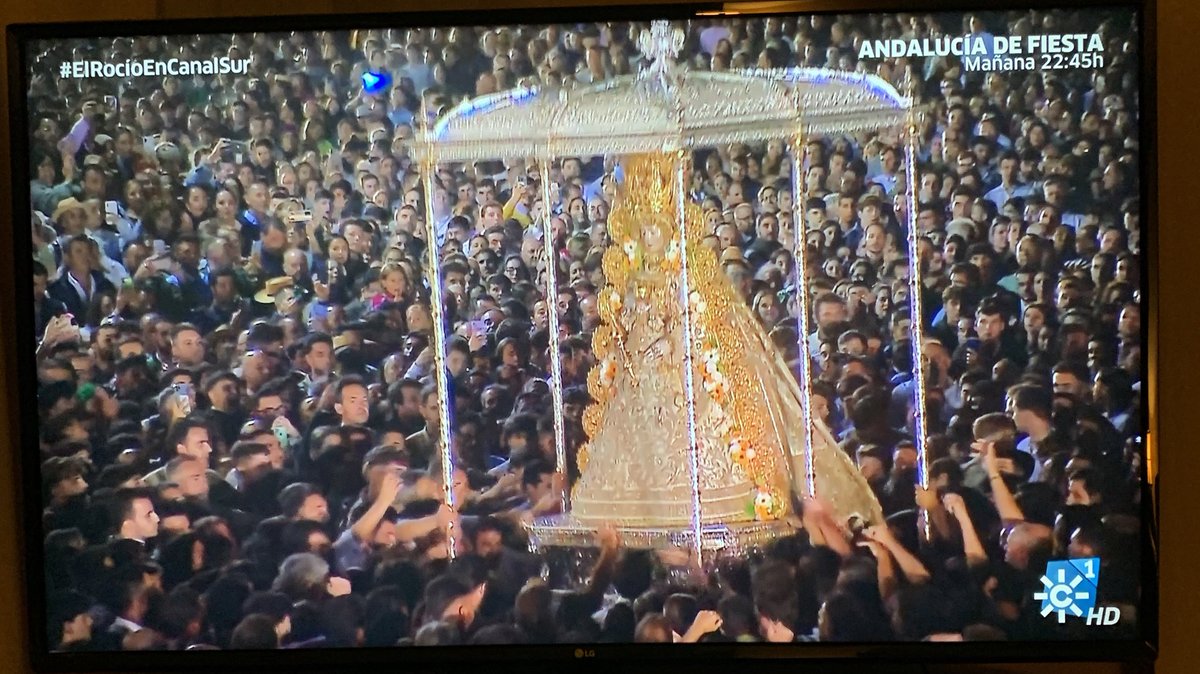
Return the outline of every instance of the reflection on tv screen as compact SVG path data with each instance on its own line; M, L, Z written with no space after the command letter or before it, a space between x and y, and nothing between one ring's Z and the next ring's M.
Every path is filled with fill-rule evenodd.
M1143 397L1138 15L1110 8L962 13L735 16L539 25L375 26L344 30L36 39L25 43L34 310L23 358L35 358L39 480L25 507L41 511L46 644L54 652L616 643L1130 640L1139 636Z

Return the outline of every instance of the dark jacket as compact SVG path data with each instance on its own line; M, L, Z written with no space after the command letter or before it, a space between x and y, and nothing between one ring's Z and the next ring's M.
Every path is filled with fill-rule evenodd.
M68 272L64 272L59 278L48 286L47 291L49 297L61 303L69 313L75 316L78 323L82 324L88 315L91 303L81 298L68 279ZM93 287L92 296L92 302L101 294L107 292L115 292L115 288L104 276L101 272L92 271L91 275Z
M67 308L62 302L47 295L35 302L34 307L35 329L35 339L40 340L45 332L47 325L51 319L68 312Z

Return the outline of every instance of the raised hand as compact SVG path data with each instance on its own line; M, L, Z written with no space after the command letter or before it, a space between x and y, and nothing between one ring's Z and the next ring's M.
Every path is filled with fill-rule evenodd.
M459 518L457 512L447 504L442 504L437 513L437 520L440 527L445 528L452 524L457 524Z
M1001 474L1016 475L1018 474L1018 470L1012 458L996 458L995 465Z
M942 501L949 513L956 517L962 517L967 516L967 512L965 502L961 495L954 493L947 493L942 497Z
M221 138L214 145L212 149L208 154L201 157L201 163L203 164L210 165L219 163L223 151L227 146L227 139Z
M858 547L867 548L876 559L880 559L887 554L886 549L879 542L872 540L867 540L865 541L861 541L856 544Z
M493 488L499 493L506 494L519 490L521 479L517 473L510 472L501 476Z
M377 498L381 502L390 504L394 503L402 488L402 482L399 476L394 473L389 472L382 477Z
M995 444L991 442L985 442L981 453L985 468L989 477L996 476L1003 474L1016 474L1016 469L1012 459L1008 458L1000 458L996 455Z
M64 337L66 333L65 329L70 321L63 316L55 316L48 321L44 330L42 340L43 345L48 347L57 345Z
M699 640L704 635L717 631L722 625L722 620L720 615L717 611L709 610L703 610L698 612L692 624L688 629L682 640L685 642L694 642Z
M434 360L434 352L432 347L425 347L420 353L414 363L426 368L431 366Z
M330 295L330 286L327 284L320 281L316 275L312 275L312 283L315 295L320 302L328 302Z
M916 503L922 510L932 510L938 507L939 504L936 487L923 487L917 484L916 489Z
M243 259L243 266L248 273L254 276L261 274L262 268L261 263L261 259L258 253L254 253L250 256Z
M812 518L813 521L824 522L832 522L834 511L830 504L820 497L806 497L803 501L804 508L803 512L805 518Z
M597 543L602 550L607 551L614 551L620 546L620 539L617 530L610 524L606 523L599 528L596 537Z
M62 169L64 180L69 182L74 180L76 176L76 172L77 167L74 155L64 147L61 153L62 165Z
M479 352L487 343L487 335L483 333L476 333L469 338L468 345L471 352Z
M896 542L891 530L885 525L874 525L865 528L862 533L868 540L879 544L885 547L889 547Z
M328 594L334 597L347 595L351 593L351 584L348 579L337 576L331 576L327 582L326 589Z
M278 416L272 423L272 429L283 428L290 437L296 438L300 437L300 433L290 421L290 420L283 416Z

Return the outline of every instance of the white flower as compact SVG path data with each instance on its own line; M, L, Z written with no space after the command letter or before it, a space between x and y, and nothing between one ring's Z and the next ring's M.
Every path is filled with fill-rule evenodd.
M632 241L627 241L624 245L624 250L628 258L631 260L635 257L637 249L636 243Z
M771 507L773 499L769 493L764 491L759 491L755 498L755 506L764 509L768 509Z
M606 387L610 385L614 382L617 371L617 365L615 361L607 358L600 362L599 379L600 383Z

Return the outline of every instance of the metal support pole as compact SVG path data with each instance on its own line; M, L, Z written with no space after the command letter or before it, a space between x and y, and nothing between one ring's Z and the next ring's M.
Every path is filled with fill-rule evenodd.
M909 87L909 107L906 121L905 174L908 210L907 217L907 241L909 266L910 336L913 364L914 412L914 437L917 453L917 468L919 484L922 488L927 488L929 483L927 452L926 387L926 365L923 353L925 333L924 326L922 264L919 249L920 233L918 229L918 184L917 149L919 129L917 121L915 76L910 76ZM926 513L924 524L926 538L930 533L930 522Z
M549 355L551 374L550 384L553 408L553 419L556 460L556 469L562 477L561 509L564 514L569 511L570 484L566 452L563 407L563 386L559 336L560 324L557 308L557 257L552 232L552 211L550 181L551 164L554 159L552 139L546 157L541 160L541 177L543 249L546 264L545 289L548 308Z
M812 357L809 336L811 325L811 305L806 276L808 261L806 213L807 189L805 177L807 154L807 147L804 142L802 125L798 123L796 132L792 140L792 173L794 247L793 260L797 308L798 342L801 365L800 382L804 429L804 477L807 496L815 497L814 435L812 413Z
M691 312L688 247L686 227L687 195L687 174L689 159L687 150L679 149L676 156L675 194L676 200L676 216L679 234L680 276L681 283L680 298L683 307L684 351L684 383L689 441L689 467L691 506L691 523L694 553L697 563L702 563L702 528L698 455L699 447L696 429L696 416L693 359L693 322Z
M451 407L453 403L449 391L446 364L446 348L447 332L445 322L444 302L440 266L440 247L437 236L437 225L433 205L437 165L435 150L426 107L423 101L422 108L422 131L424 146L422 169L425 193L427 251L427 272L431 290L430 306L434 330L434 365L438 394L440 431L436 440L442 464L442 479L445 504L454 509L454 469L451 445ZM447 529L447 542L451 559L455 554L455 531L452 522Z

